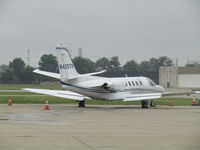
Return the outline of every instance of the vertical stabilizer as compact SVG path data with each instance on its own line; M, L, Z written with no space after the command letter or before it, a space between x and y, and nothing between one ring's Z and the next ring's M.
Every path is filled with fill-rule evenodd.
M58 60L58 64L61 80L62 81L66 81L70 79L71 78L75 77L79 75L77 72L73 63L70 55L69 52L65 46L61 44L61 45L56 46L56 51Z

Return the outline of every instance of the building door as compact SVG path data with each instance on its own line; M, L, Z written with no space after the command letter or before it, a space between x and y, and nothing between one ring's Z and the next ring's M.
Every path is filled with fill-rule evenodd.
M170 82L167 82L167 88L170 88Z

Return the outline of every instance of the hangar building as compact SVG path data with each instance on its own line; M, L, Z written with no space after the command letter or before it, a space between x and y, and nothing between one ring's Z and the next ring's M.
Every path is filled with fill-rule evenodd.
M164 87L167 88L200 88L200 67L182 67L172 66L166 67L162 66L164 67L160 67L159 72L159 84Z

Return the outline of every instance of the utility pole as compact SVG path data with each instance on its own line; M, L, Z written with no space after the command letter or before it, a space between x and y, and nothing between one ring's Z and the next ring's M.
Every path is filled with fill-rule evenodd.
M178 58L176 57L175 59L176 63L175 64L177 68L178 65Z
M83 49L82 48L78 48L78 56L81 57L83 56Z
M27 66L30 66L30 50L28 48L27 53Z

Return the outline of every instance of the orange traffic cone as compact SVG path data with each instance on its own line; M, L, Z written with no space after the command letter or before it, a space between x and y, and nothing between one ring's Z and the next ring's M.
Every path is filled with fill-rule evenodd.
M44 108L43 106L44 110L49 110L48 100L46 100L45 103Z
M172 100L172 96L168 104L168 106L174 106L174 102Z
M8 99L8 106L12 106L12 100L10 96Z
M174 102L173 101L169 101L168 106L174 106Z
M197 101L196 103L195 97L193 97L192 104L190 105L195 106L197 106Z

